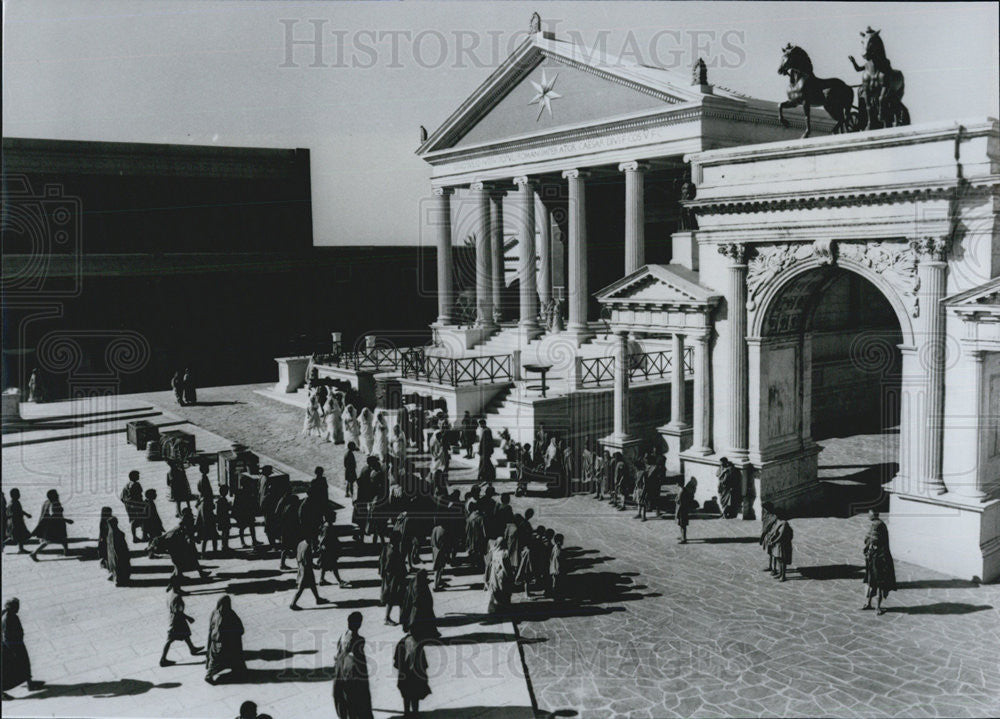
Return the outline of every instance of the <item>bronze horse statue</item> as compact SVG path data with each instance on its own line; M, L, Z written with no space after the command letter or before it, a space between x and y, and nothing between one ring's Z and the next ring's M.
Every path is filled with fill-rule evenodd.
M865 65L859 65L853 56L848 56L856 71L863 73L861 86L858 93L859 101L860 126L864 129L877 129L885 127L908 125L910 121L908 110L902 102L905 86L903 74L898 70L894 69L886 56L884 44L880 36L880 31L874 30L869 26L866 31L860 33L864 47Z
M809 137L811 133L810 106L820 104L836 122L833 133L850 131L850 114L854 97L853 89L840 79L834 78L824 79L815 76L811 60L806 52L800 47L789 44L783 49L783 59L777 73L789 76L788 100L779 104L779 120L784 127L790 126L783 114L784 109L803 105L806 127L803 137Z

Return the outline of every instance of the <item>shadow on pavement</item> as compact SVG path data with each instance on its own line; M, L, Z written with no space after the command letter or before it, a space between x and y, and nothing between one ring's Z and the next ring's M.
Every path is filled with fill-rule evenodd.
M85 682L77 684L61 684L47 683L39 690L27 695L22 699L44 699L68 696L90 696L96 698L111 698L144 694L152 689L171 689L180 687L182 683L174 682L155 684L146 680L130 679L126 678L114 681L94 682Z
M968 614L983 611L991 610L994 608L989 605L976 605L953 602L943 602L927 605L920 605L908 607L885 607L886 612L920 615L928 614L933 615L957 615Z

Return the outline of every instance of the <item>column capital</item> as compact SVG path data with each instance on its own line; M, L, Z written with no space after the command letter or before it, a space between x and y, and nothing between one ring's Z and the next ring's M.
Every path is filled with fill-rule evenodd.
M561 174L564 179L583 179L590 176L590 172L585 169L575 169L564 170Z
M927 236L919 238L914 238L909 241L909 245L912 251L916 254L919 261L924 262L934 261L941 262L945 261L949 252L951 241L950 236Z
M720 244L717 249L720 254L732 260L733 265L741 266L745 265L750 253L750 247L745 243L727 243L725 244Z
M648 162L637 160L624 162L618 165L618 170L621 172L644 172L650 170L650 165Z
M432 187L432 194L435 196L449 196L455 193L455 187L440 186L442 187Z
M489 189L489 186L487 182L481 180L477 180L470 183L469 189L475 191L483 191Z
M513 178L513 183L523 188L530 189L537 189L540 184L539 180L526 175L521 176L517 176Z

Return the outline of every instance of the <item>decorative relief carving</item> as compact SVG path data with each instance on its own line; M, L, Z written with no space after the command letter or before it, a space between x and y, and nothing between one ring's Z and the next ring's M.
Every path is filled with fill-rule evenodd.
M899 242L847 242L838 244L838 257L843 261L849 261L867 268L887 282L908 307L913 318L919 316L919 306L917 296L919 281L917 274L917 255L912 246Z
M794 264L807 259L812 255L813 251L809 245L798 243L785 243L772 245L759 245L755 247L755 254L748 263L747 282L747 309L753 311L757 306L758 297L766 282Z
M812 246L813 255L818 262L822 265L832 265L835 261L835 248L834 241L830 239L817 239Z

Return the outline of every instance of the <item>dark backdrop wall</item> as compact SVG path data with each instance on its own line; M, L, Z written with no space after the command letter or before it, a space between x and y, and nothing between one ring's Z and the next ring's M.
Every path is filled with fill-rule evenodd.
M202 386L264 381L276 378L275 355L330 350L330 331L342 331L348 347L370 332L396 344L424 343L430 338L426 328L436 314L435 250L416 247L312 247L308 151L4 139L3 181L3 385L24 387L31 367L39 367L48 397L57 398L92 387L124 392L167 388L173 371L188 366Z

